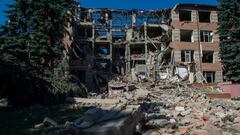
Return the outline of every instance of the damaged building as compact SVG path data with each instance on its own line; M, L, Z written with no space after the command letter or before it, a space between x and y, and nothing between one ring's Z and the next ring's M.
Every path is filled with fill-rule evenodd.
M174 7L171 12L172 41L170 45L174 52L174 61L177 63L183 63L189 67L189 80L193 83L196 76L196 72L198 73L202 73L205 82L210 83L218 82L222 82L223 78L222 71L222 67L219 56L219 35L217 34L218 22L218 12L216 6L203 5L185 4L179 4ZM201 79L201 75L196 77Z
M120 76L127 77L134 81L158 81L162 80L175 81L188 81L192 83L196 82L205 83L221 82L223 80L222 73L222 68L219 57L219 38L216 32L217 30L218 12L215 6L183 4L178 4L173 9L151 10L129 10L107 9L83 8L79 6L75 13L73 24L69 30L71 35L66 42L68 45L69 62L71 70L90 91L105 91L105 86L113 79Z

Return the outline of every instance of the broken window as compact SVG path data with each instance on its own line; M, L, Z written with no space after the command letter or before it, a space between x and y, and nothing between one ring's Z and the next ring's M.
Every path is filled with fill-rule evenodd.
M184 62L188 62L189 63L194 61L194 51L192 50L182 50L181 53L181 61Z
M204 63L214 63L214 51L203 51L202 54L203 52L202 61Z
M211 31L200 31L201 41L202 42L212 42L213 36L213 32Z
M199 12L199 22L203 22L210 23L210 14L212 13L208 12Z
M191 11L179 11L179 20L182 21L191 21Z
M205 78L208 83L214 83L215 81L215 72L211 71L204 71L203 74Z
M194 30L180 30L180 40L186 42L194 42L193 31Z

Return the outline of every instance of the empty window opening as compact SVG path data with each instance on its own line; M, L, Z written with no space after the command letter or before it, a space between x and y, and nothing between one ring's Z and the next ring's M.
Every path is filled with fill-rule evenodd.
M179 11L179 17L180 21L191 21L191 11Z
M212 13L208 12L199 12L199 22L203 22L210 23L210 14Z
M193 42L194 40L193 35L193 31L191 30L180 30L180 35L181 41L188 42Z
M147 36L150 38L158 37L162 36L163 32L163 30L159 27L148 27L147 30Z
M131 60L130 66L132 67L130 68L133 68L137 65L145 65L146 64L145 60Z
M202 42L212 42L213 38L213 32L211 31L200 31L201 41Z
M144 45L143 47L139 48L141 47L136 48L138 47L134 48L136 47L132 48L131 49L130 51L131 55L139 55L144 54L145 56L145 50Z
M189 63L194 61L194 51L192 50L182 50L181 53L181 61L184 62L188 62Z
M203 53L201 54L203 54L202 58L202 62L205 63L214 63L214 51L203 51Z
M204 71L203 74L205 78L208 83L214 83L215 81L215 72L211 71Z

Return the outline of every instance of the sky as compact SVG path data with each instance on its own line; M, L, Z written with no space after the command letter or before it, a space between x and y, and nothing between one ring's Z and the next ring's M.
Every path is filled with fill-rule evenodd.
M107 8L126 9L158 9L174 7L175 4L179 3L183 3L202 4L216 5L218 4L217 0L81 0L79 1L83 7L90 8ZM14 2L14 0L0 0L0 24L1 24L5 23L7 19L5 14L2 12L8 8L4 5Z

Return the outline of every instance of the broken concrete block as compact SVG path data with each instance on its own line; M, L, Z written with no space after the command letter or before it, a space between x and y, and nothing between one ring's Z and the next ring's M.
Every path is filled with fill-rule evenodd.
M151 120L145 124L148 126L151 127L163 127L170 123L167 119L153 119L155 120Z
M227 115L226 114L222 112L219 112L215 113L215 115L221 118L223 118Z
M58 127L56 126L58 125L57 122L52 119L48 117L45 117L43 121L43 124L46 126Z
M170 123L174 124L175 122L176 124L176 120L174 119L170 119Z
M69 128L75 125L74 124L73 122L66 121L64 125L65 128Z
M140 109L140 106L130 105L128 105L124 110L119 113L120 114L121 112L122 117L114 118L105 121L101 121L100 123L95 124L88 128L82 129L80 129L80 133L78 134L89 135L131 135L135 132L136 128L136 126L138 123L142 118L142 113ZM117 110L123 107L120 106L119 108L119 106L116 108ZM124 114L128 114L129 115L124 115ZM75 130L79 130L79 127L78 129Z
M43 128L45 126L43 125L45 124L42 123L34 125L34 128Z
M198 129L194 129L196 130L193 130L193 134L196 135L209 135L207 130Z
M77 125L77 127L82 128L82 129L91 127L95 122L93 121L85 121L81 122L81 123Z
M211 128L213 129L208 129L208 135L222 135L222 130L216 129Z
M187 116L183 118L179 121L179 124L184 125L190 124L191 122L195 122L195 120L190 117L192 116Z
M149 135L162 135L160 133L155 131L156 132L153 132Z
M185 108L180 106L176 106L175 109L175 111L180 112L185 110Z
M236 119L235 117L233 122L236 123L240 123L240 117L236 117Z
M191 109L185 111L182 111L180 114L183 116L185 116L190 114L191 113Z

